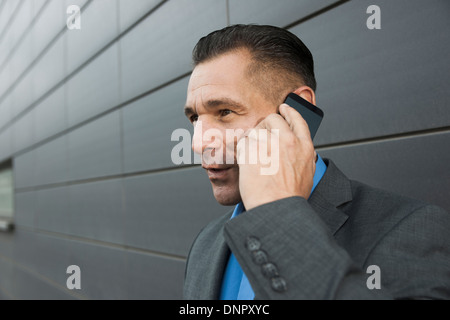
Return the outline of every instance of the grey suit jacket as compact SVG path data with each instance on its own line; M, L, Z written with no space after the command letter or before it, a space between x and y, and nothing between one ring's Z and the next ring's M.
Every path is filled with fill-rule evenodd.
M186 299L219 299L223 275L231 249L248 278L255 293L255 299L369 299L450 298L450 215L441 208L374 188L349 179L329 160L325 159L328 169L308 201L300 197L293 197L269 203L250 210L231 220L231 212L207 225L196 238L191 249L186 266L184 293ZM374 283L376 276L381 280L381 289L369 288L367 283ZM379 267L379 273L367 268L374 265Z

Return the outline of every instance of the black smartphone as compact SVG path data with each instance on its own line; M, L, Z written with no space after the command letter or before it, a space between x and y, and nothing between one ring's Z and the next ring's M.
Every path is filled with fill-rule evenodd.
M324 115L323 111L306 100L294 93L290 93L287 97L284 103L290 106L299 112L308 124L311 136L311 139L313 139L319 127Z

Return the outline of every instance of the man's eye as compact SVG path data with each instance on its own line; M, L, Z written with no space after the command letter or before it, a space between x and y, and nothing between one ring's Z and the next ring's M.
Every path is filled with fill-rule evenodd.
M224 110L220 110L220 114L221 116L225 116L231 114L232 112L231 110L227 109L222 109Z

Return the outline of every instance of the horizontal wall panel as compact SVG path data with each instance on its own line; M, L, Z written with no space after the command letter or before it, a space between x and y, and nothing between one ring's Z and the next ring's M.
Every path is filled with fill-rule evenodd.
M427 202L438 205L450 211L450 201L448 194L450 189L449 170L444 164L450 163L450 154L445 146L450 145L450 132L384 141L345 147L317 150L321 156L331 158L349 178L360 181L373 186L408 196L420 199Z
M10 26L8 23L9 23L11 17L15 11L18 5L20 5L20 1L6 1L6 2L0 12L0 29L1 31L0 36L4 31L5 33Z
M11 156L12 152L12 141L11 130L12 129L8 128L0 132L0 162L7 159Z
M75 292L89 299L111 299L109 300L127 299L125 288L127 284L127 274L126 251L122 249L75 241L68 240L67 245L69 249L69 265L76 265L80 267L81 277L81 289Z
M6 64L0 72L0 106L4 104L4 99L10 97L12 96L6 92L10 88L12 79L12 73L13 69L11 64ZM0 118L0 128L2 127L4 122L5 122L5 119Z
M224 207L219 205L213 196L211 186L204 169L198 168L191 168L173 171L128 178L124 179L127 218L125 224L126 244L132 246L159 252L163 252L183 256L187 256L191 244L198 232L210 221L229 211L232 207Z
M12 292L14 288L13 285L13 278L14 266L11 260L10 259L6 259L0 255L0 274L3 276L0 276L0 300L12 299Z
M34 117L35 141L39 142L66 129L67 127L67 118L64 93L64 87L60 87L49 95L34 108Z
M36 228L40 230L50 231L54 232L67 234L71 225L69 210L69 192L68 187L59 187L55 188L36 190Z
M12 133L13 137L12 141L13 153L16 153L30 146L35 143L34 126L34 112L32 111L27 113L12 124Z
M32 60L36 59L50 43L55 37L60 32L61 32L66 25L66 21L67 17L66 12L64 5L64 1L56 0L50 0L40 15L38 16L35 24L31 31L33 43L33 56Z
M0 102L0 131L1 133L1 129L11 121L11 96L9 95L8 94L2 102Z
M77 180L104 176L116 174L120 174L122 169L121 154L119 111L116 111L76 129L68 134L69 152L70 157L69 162L69 176L70 180Z
M14 215L14 224L18 226L22 226L30 228L35 228L36 202L36 196L34 191L30 191L28 192L15 192Z
M164 4L128 33L120 41L122 73L121 83L123 92L122 100L127 100L136 96L191 70L191 56L192 50L198 40L211 31L226 26L226 0L201 0L193 2L189 0L180 0L178 1L169 1Z
M33 20L37 16L44 6L49 1L47 0L34 0L32 3L32 14Z
M67 84L68 114L69 125L71 126L85 120L113 107L117 105L119 101L119 81L118 50L117 45L113 45L92 61L73 77L69 79Z
M56 287L49 282L44 280L43 278L35 277L35 275L27 272L21 268L15 267L13 275L14 287L13 295L15 299L22 300L71 300L76 299L67 292L68 291L60 287Z
M450 99L445 83L449 83L450 75L443 66L447 65L450 52L450 39L446 34L436 30L448 30L450 26L448 15L450 3L436 0L429 1L425 8L422 1L388 1L384 0L377 2L381 9L381 30L369 30L366 26L366 21L369 15L365 13L371 1L350 1L332 10L305 22L291 30L301 38L310 49L315 59L318 85L317 96L317 105L324 110L325 116L314 142L319 145L440 127L450 125L450 114L448 110Z
M125 218L122 205L123 200L121 184L121 180L109 180L97 182L78 184L68 186L69 192L68 210L61 213L66 214L66 220L70 221L69 233L81 237L112 243L123 244L123 235ZM69 220L67 215L70 215Z
M63 80L67 73L65 65L65 38L60 36L57 40L33 68L31 72L33 79L33 86L36 99L40 98L56 85Z
M171 167L174 165L171 159L171 149L180 142L172 142L171 138L173 131L179 128L188 129L192 132L192 126L185 116L183 110L186 99L186 92L189 78L187 77L182 80L134 102L123 109L124 135L124 158L125 172L132 172ZM190 146L189 141L186 145Z
M13 258L14 262L20 265L24 266L28 269L35 272L37 268L40 261L39 257L41 253L37 250L38 246L39 236L38 234L25 229L19 227L14 230ZM31 245L34 244L35 246Z
M10 233L1 232L0 235L0 256L4 258L5 259L13 259L14 254L13 250L14 244L14 236Z
M6 61L9 54L12 50L12 44L13 40L10 34L11 33L8 33L9 29L6 29L6 33L2 37L3 30L0 31L0 49L1 47L0 54L0 66L3 66L2 70L5 66ZM2 91L1 90L0 94L4 94L5 93L7 88L8 88L10 84L9 82L7 87L3 86L5 85L4 83L0 83L0 88Z
M0 66L4 62L15 40L13 37L14 29L13 31L12 27L16 23L14 22L17 15L23 7L23 2L19 1L8 1L5 5L0 14Z
M33 39L33 57L35 58L39 56L56 36L61 32L67 32L67 27L66 23L69 16L66 12L68 5L78 5L81 9L86 2L86 0L50 0L42 12L37 19L35 25L32 29ZM81 11L83 19L84 11Z
M127 299L134 300L134 299L157 300L161 299L170 300L179 300L183 298L182 293L184 278L185 262L181 260L177 260L143 253L138 253L129 251L126 252L127 266Z
M158 4L163 2L166 0L133 0L132 2L128 0L118 0L119 12L119 22L120 32L124 31L151 10L155 8Z
M65 286L68 275L65 271L69 265L76 265L80 267L81 273L81 290L75 292L90 299L181 299L184 274L184 261L119 249L49 236L43 235L33 235L25 231L20 231L16 246L16 260L19 264L26 265L33 273L33 279L36 274L47 279L56 285Z
M33 278L44 278L48 281L65 288L68 275L65 273L69 264L69 255L67 241L53 236L42 234L34 233L19 228L15 230L14 251L14 260L19 266L23 266L31 273Z
M0 288L0 300L12 300L14 299L12 295L6 291L2 290L2 288Z
M95 0L63 0L64 6L65 4L65 8L64 12L66 13L66 8L70 5L76 5L80 7L80 9L84 9L82 8L86 5L84 4L88 4L88 2L92 2ZM59 1L57 0L51 0L54 1ZM102 0L105 1L110 1L108 0ZM69 15L66 15L66 19L68 16ZM83 11L80 12L83 13Z
M67 40L68 72L69 74L101 49L110 41L118 35L117 9L117 5L116 1L92 1L86 9L81 12L81 29L67 30L65 35Z
M13 164L14 170L14 186L16 189L25 187L34 186L36 183L36 152L33 150L27 152L14 157L13 160L14 166Z
M32 61L33 55L33 44L32 33L31 31L27 31L24 36L23 40L15 48L11 46L11 50L7 50L5 56L5 60L3 64L6 64L11 65L11 76L14 80L18 78L23 72L27 70ZM4 68L1 73L0 73L3 77ZM2 67L2 63L1 62L0 67ZM3 65L3 69L5 66ZM11 85L11 83L7 86Z
M37 241L34 248L38 253L37 259L35 263L35 271L39 274L65 289L66 289L66 281L69 275L66 272L69 265L69 253L70 247L68 247L66 240L63 240L58 237L42 234L38 234Z
M13 117L16 117L31 105L37 98L35 94L34 83L35 85L34 78L34 73L27 73L17 84L10 92L11 96L11 113Z
M36 153L36 164L35 168L36 180L36 185L41 185L64 182L68 180L68 166L67 143L67 136L62 136L40 146L36 149L34 149Z
M18 43L20 39L28 28L33 17L33 5L27 5L23 0L19 9L15 15L13 22L9 26L8 35L11 36L11 47L14 48ZM4 61L5 60L0 60L0 66Z
M303 18L327 6L337 2L336 0L304 0L300 1L296 0L281 0L277 1L269 0L229 0L229 6L230 24L236 24L240 23L247 24L252 23L273 25L283 27Z

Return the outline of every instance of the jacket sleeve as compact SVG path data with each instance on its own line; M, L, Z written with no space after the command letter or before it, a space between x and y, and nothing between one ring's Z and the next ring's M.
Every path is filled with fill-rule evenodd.
M411 214L388 232L378 244L370 250L366 263L379 264L381 271L381 290L369 289L367 283L370 275L357 266L344 248L340 247L327 227L317 214L303 197L291 197L257 207L231 220L225 225L224 234L228 245L235 255L248 278L255 293L255 299L377 299L438 297L449 298L449 245L448 236L420 243L421 238L417 233L424 234L436 233L436 223L417 223L417 216L424 217L424 212L416 212ZM423 277L428 277L427 271L435 272L435 281L430 284ZM442 294L433 297L430 286L439 286ZM422 280L415 280L412 287L408 277L421 276ZM447 213L444 217L448 235L450 225ZM432 261L423 258L423 254L427 252ZM440 226L438 232L443 233ZM411 227L417 232L411 232Z

